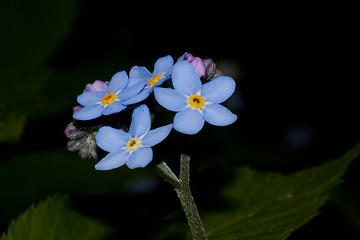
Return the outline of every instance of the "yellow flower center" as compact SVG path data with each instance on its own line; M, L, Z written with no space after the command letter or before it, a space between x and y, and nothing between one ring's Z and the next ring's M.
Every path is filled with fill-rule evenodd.
M103 105L107 105L112 103L113 102L117 99L117 95L113 93L109 93L107 94L103 97L101 102Z
M189 99L189 103L192 107L200 109L204 106L205 101L204 100L201 96L197 95L193 94L195 95L192 95Z
M152 86L153 85L161 79L161 75L156 75L151 79L149 80L148 85L148 86Z
M140 147L141 140L138 138L133 138L129 140L126 145L126 149L129 151L133 151L137 149L138 149L139 145Z

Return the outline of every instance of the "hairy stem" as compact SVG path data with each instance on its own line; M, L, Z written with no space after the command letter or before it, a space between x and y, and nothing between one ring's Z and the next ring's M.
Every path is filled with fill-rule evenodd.
M194 200L191 193L189 184L190 178L189 169L190 171L190 156L181 153L180 164L180 182L181 188L174 188L179 198L189 224L192 235L194 240L203 240L207 239L203 225Z
M190 157L185 154L181 154L180 163L180 179L178 179L168 166L164 162L156 163L152 164L153 168L158 175L168 182L173 186L180 201L184 211L194 240L207 240L200 216L197 210L197 208L191 193L189 184L190 180Z
M168 182L176 189L181 187L180 181L172 171L167 165L165 162L162 161L158 163L152 163L151 165L155 172L166 181Z

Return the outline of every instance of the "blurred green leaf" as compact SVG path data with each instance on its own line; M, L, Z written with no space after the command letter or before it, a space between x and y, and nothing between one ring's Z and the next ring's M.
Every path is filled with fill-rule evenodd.
M10 143L12 144L17 143L20 139L22 132L26 119L26 114L22 113L12 112L7 116L7 118L1 121L0 122L0 142Z
M49 1L41 0L29 1L21 0L19 1L5 1L1 3L0 14L0 29L1 33L0 44L0 79L1 83L0 94L0 122L3 129L8 129L17 128L16 133L21 133L26 119L23 117L15 123L7 120L15 115L23 116L27 115L40 106L44 106L45 101L43 97L39 95L39 91L45 79L49 78L52 72L47 63L72 31L74 21L77 14L79 1L70 0L56 1ZM20 134L9 135L5 134L0 138L0 142L17 142Z
M142 176L152 175L151 169L146 168L135 171L129 169L125 167L116 169L111 171L96 171L94 166L98 160L90 159L80 159L77 153L73 153L69 152L64 149L52 149L48 150L38 150L17 154L1 161L0 162L0 188L3 192L0 199L0 223L8 223L12 217L20 213L19 209L24 209L32 202L38 201L42 196L58 192L63 193L71 192L89 195L114 194L124 191L126 185Z
M103 239L112 232L112 228L99 221L81 214L71 207L70 202L67 197L62 197L58 195L47 198L46 202L41 202L36 206L33 205L29 208L16 220L10 224L7 234L3 234L0 240L36 240L41 239L68 240L72 239L76 240L81 239L90 239L94 240L99 239Z
M348 165L360 154L360 143L343 156L318 166L288 175L283 175L279 173L265 173L254 171L246 167L244 167L234 170L234 181L222 191L222 195L228 200L229 209L223 212L204 215L203 218L209 239L219 239L223 240L238 239L250 240L261 239L277 240L285 239L296 229L302 226L312 218L319 214L319 208L329 197L329 190L342 182L341 177L347 169Z
M0 61L2 68L1 75L5 72L9 74L15 75L21 72L32 71L40 66L45 65L58 48L60 44L64 42L71 30L78 10L79 1L69 0L58 0L54 1L38 0L31 1L21 0L16 1L3 1L0 10L0 28L2 31L2 36L0 40L1 49L0 54L2 57Z

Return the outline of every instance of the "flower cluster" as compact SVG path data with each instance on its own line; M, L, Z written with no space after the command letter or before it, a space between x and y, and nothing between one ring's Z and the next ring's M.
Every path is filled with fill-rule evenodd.
M69 139L68 149L72 151L79 150L83 157L91 156L96 157L96 146L109 153L94 167L99 170L110 170L126 164L130 169L147 166L153 159L153 152L151 147L163 141L169 134L173 128L180 133L192 135L198 133L203 127L205 122L217 126L226 126L236 121L237 116L221 104L231 96L235 90L235 81L230 77L222 74L211 59L203 60L186 52L175 64L171 56L160 57L155 63L152 74L146 67L135 66L130 70L129 77L125 71L117 72L109 82L96 81L92 84L88 84L82 94L77 97L78 106L74 107L73 114L74 121L66 127L65 133ZM155 99L151 98L164 108L171 111L176 112L172 122L167 125L150 130L151 124L150 110L147 105L153 92ZM129 106L134 106L131 123L128 131L122 126L124 125L115 119L122 119L124 110ZM160 86L166 81L171 79L172 88ZM113 115L110 121L108 115Z

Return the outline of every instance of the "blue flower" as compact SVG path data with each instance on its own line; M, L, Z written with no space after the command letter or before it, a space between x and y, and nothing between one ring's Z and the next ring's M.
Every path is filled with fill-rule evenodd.
M141 86L143 90L139 94L123 103L128 104L132 104L137 103L145 99L152 93L154 88L160 85L165 81L169 79L172 72L173 64L173 58L169 55L164 57L160 58L155 62L153 74L145 67L134 66L130 71L129 82L129 86L137 85Z
M192 64L187 61L179 61L173 66L172 81L174 89L156 87L154 91L155 97L159 104L168 110L177 112L174 118L174 129L185 134L197 134L202 128L205 121L216 126L225 126L231 124L237 120L237 116L220 104L229 98L233 93L235 89L235 82L231 77L225 76L220 76L209 82L202 85L201 81Z
M134 109L132 116L132 120L129 131L128 133L121 130L106 126L99 129L98 133L96 135L96 141L98 146L102 149L110 153L98 163L94 166L98 170L108 170L116 168L126 164L131 169L148 166L146 165L153 160L153 152L151 147L159 143L165 139L171 131L173 124L166 125L150 131L151 123L149 108L143 104Z
M88 91L83 93L77 97L77 102L84 107L73 115L74 119L81 120L89 120L94 119L102 115L107 115L120 112L126 108L127 104L124 104L124 101L128 99L133 97L141 91L141 86L135 85L127 88L129 80L127 75L125 71L122 71L115 74L112 78L106 91Z

